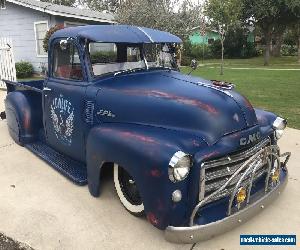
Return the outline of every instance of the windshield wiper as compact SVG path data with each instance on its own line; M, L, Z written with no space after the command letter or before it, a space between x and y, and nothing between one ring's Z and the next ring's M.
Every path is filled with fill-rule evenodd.
M137 68L135 69L131 69L121 70L117 72L114 73L114 76L116 76L120 74L127 73L131 73L141 70L145 70L142 68Z

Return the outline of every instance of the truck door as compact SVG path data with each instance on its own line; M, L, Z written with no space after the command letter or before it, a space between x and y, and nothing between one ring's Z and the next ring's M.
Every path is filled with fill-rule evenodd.
M86 87L86 83L84 80L84 68L77 44L74 40L68 39L59 39L52 43L50 58L49 77L44 86L44 123L46 139L47 144L58 151L67 155L77 160L84 162L85 160L85 146L84 131L85 126L82 116L84 109L84 100Z

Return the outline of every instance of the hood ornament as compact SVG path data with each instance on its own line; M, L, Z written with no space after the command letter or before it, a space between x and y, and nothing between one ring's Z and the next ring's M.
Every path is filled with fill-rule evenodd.
M235 86L233 83L231 83L223 81L215 80L211 80L212 84L218 87L219 87L229 90L233 89Z

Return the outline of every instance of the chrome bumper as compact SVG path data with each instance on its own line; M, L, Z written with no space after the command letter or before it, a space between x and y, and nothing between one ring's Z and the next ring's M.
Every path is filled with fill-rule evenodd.
M231 229L240 225L256 215L260 211L262 210L271 203L279 196L286 186L288 179L288 173L286 172L284 179L273 189L269 192L260 198L253 202L243 209L221 220L211 223L203 225L196 225L189 227L178 227L168 226L165 231L165 236L166 240L176 243L197 243L195 242L206 240L230 230Z

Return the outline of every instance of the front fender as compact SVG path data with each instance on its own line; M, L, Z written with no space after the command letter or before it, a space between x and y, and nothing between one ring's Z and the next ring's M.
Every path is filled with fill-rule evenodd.
M168 168L169 162L174 153L180 150L193 155L203 147L207 146L202 139L193 137L192 135L184 134L171 130L140 125L108 123L105 123L91 129L87 139L87 165L89 190L93 196L99 196L100 177L100 173L102 165L107 162L114 162L126 169L135 180L140 192L144 205L148 220L157 227L163 229L168 225L181 225L187 218L187 209L189 201L192 197L188 194L188 187L191 181L198 184L198 182L189 178L179 183L173 183L169 180L168 173ZM181 190L183 199L178 203L174 203L171 198L172 192L177 189Z

